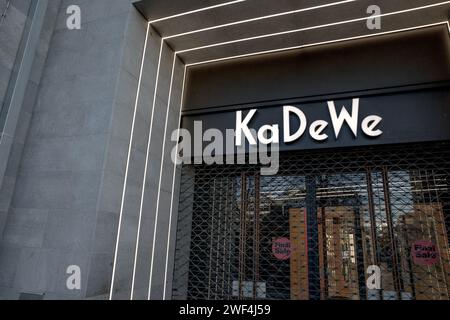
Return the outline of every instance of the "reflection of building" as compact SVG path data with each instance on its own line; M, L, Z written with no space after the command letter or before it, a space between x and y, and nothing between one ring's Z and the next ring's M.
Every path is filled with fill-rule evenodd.
M319 210L318 218L319 258L321 280L320 285L321 297L329 299L350 299L357 298L359 293L355 242L354 222L355 216L353 208L345 207L329 207ZM291 259L291 297L294 299L305 300L309 299L308 262L308 251L306 217L305 209L290 209L290 232L292 244L294 249Z
M290 234L292 253L290 263L290 279L291 299L298 300L309 300L308 260L307 245L308 242L307 237L306 212L306 209L289 209Z
M396 248L401 254L396 266L393 257L392 242L390 238L390 231L387 225L383 224L380 229L378 241L381 259L379 265L382 271L382 286L380 293L384 299L398 299L437 300L448 299L450 280L449 248L442 204L431 203L429 204L414 204L412 213L405 213L398 212L395 236ZM364 259L366 269L370 264L365 251L363 256L357 254L355 239L355 212L353 207L326 207L318 210L319 259L321 276L320 288L322 298L337 299L357 299L359 295L358 273L356 259ZM306 213L305 209L290 209L290 234L294 249L291 261L291 298L305 300L309 299L308 248L307 236ZM411 246L417 240L429 240L436 244L440 256L436 264L426 266L415 264L411 256ZM399 271L399 279L394 273L396 267ZM404 198L409 198L413 195L405 194Z
M354 208L348 207L328 207L320 210L319 219L319 242L320 262L321 270L327 270L326 282L321 286L327 286L326 288L322 287L322 291L326 290L328 299L340 298L345 299L354 299L358 297L359 293L358 274L356 261L357 257L355 238L355 215Z

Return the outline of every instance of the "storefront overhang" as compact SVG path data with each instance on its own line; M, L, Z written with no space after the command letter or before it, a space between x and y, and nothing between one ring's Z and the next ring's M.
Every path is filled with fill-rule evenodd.
M279 2L254 0L222 2L189 2L175 10L176 4L155 8L156 2L149 0L137 2L137 7L163 39L187 65L183 109L183 127L193 130L194 121L203 121L204 129L215 128L224 132L228 129L236 129L236 110L263 108L252 125L277 125L281 128L282 116L276 118L283 104L304 105L317 113L315 120L324 118L326 110L321 113L316 105L326 104L330 100L338 100L339 105L361 97L362 110L379 111L386 125L383 139L363 138L358 144L349 129L334 147L346 146L442 140L450 138L449 130L440 120L447 121L448 109L442 110L450 98L443 94L450 83L450 67L448 56L450 51L448 18L450 10L450 1L423 0L403 1L381 1L358 0L334 1L287 1ZM283 150L316 148L325 145L311 141L305 144L282 145ZM407 121L400 126L391 121L397 113L408 113ZM429 110L432 117L423 117L424 107ZM378 20L379 28L370 27ZM410 127L417 129L414 136ZM438 130L426 130L432 126Z
M269 51L276 51L313 45L334 41L384 34L401 30L422 27L434 24L445 24L448 20L450 9L450 1L424 0L400 1L377 0L346 0L342 1L322 0L297 1L293 0L276 1L268 0L254 0L222 2L216 1L171 1L163 6L156 1L144 0L137 3L137 7L166 41L188 65L214 61ZM381 29L368 29L367 22L374 14L382 19ZM378 6L382 10L378 13L374 6Z
M136 7L148 20L150 26L162 36L163 41L173 48L177 55L186 65L187 72L184 111L190 110L264 101L315 95L303 93L296 82L290 82L291 86L298 88L296 94L285 92L289 86L284 85L283 97L274 97L244 98L234 92L235 99L224 101L216 93L214 85L222 83L211 82L204 74L224 76L223 72L234 68L255 67L266 77L280 70L282 77L285 65L279 64L279 55L285 55L303 48L307 57L321 54L322 50L312 51L318 47L333 46L334 50L323 59L335 59L342 60L341 50L347 50L349 44L364 44L364 40L377 39L371 49L383 55L383 59L372 59L373 70L387 70L391 66L397 71L396 59L404 66L411 62L402 60L409 52L400 45L396 47L403 53L398 53L389 61L384 58L385 47L381 48L378 44L385 39L400 43L417 36L417 49L413 48L409 55L420 53L427 60L426 54L416 50L427 50L426 46L421 43L425 30L440 29L439 42L440 48L428 48L430 52L436 49L434 54L442 53L440 62L434 64L446 67L445 55L448 49L448 40L450 1L424 0L398 1L346 0L342 1L320 0L297 1L293 0L275 1L265 0L211 1L171 1L167 4L152 0L143 0L136 3ZM313 80L321 77L321 70L314 71L302 69L296 72L306 79L305 72L312 80L310 85L317 85L316 91L322 86ZM234 75L237 84L242 85L239 80L252 81L248 68L244 68L246 77L236 78L243 74L238 72ZM360 69L360 60L352 58L344 65L352 69ZM365 89L394 86L399 85L384 82L383 77L377 78L385 83L376 86L365 85ZM207 92L214 92L215 101L206 103L199 98L209 98ZM275 62L277 70L264 74L264 70ZM428 76L441 80L448 80L432 71ZM377 20L381 23L379 28L368 27ZM402 82L414 83L431 81L417 81L413 78ZM366 83L362 81L358 86L352 87L352 91L358 89ZM303 67L307 65L308 60L302 55ZM333 86L326 93L337 92ZM381 69L378 61L386 63ZM342 72L328 72L340 76ZM397 80L400 76L398 72L393 81ZM333 64L342 68L341 62ZM208 91L204 90L204 85L208 85ZM251 92L252 87L244 86ZM280 90L273 88L272 92Z

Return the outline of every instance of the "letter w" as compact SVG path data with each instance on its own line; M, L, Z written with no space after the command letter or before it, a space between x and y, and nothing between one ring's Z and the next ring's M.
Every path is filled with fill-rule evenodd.
M335 133L336 139L338 139L340 133L344 122L347 122L356 139L357 136L358 118L359 110L359 99L353 99L352 105L352 115L350 115L344 106L341 111L340 115L338 117L334 101L329 101L328 104L330 114Z

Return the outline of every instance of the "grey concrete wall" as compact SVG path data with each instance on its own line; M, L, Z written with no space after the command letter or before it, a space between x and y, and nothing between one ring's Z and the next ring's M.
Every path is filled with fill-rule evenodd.
M164 135L166 130L168 137L178 125L184 69L183 62L174 59L174 53L168 45L163 46L160 59L161 39L155 30L150 29L141 78L141 67L147 23L131 4L132 0L62 0L47 57L35 59L45 63L41 80L35 83L36 99L30 94L29 130L23 134L21 142L23 149L11 163L16 169L17 173L12 184L4 187L5 194L10 193L4 216L4 226L0 242L0 297L17 299L21 293L43 295L45 299L105 299L109 297L113 267L115 267L112 299L130 299L132 281L135 277L134 299L147 299L152 252L154 256L152 299L161 299L166 265L167 237L174 165L169 156L174 143L169 143ZM67 5L79 4L82 11L82 29L70 31L65 27ZM82 288L79 292L66 289L66 270L69 265L80 265ZM173 244L172 240L168 276L170 283L173 263ZM133 134L131 135L136 98L138 98ZM172 227L176 222L176 204L173 209ZM156 203L159 195L160 204L156 221ZM152 235L158 221L155 243ZM137 247L139 220L141 224L139 242ZM142 211L139 205L145 189ZM119 224L121 231L117 242ZM150 126L152 131L149 145Z
M12 75L23 32L27 18L29 2L22 1L19 3L11 3L7 8L8 0L2 0L0 3L0 30L0 61L0 118L3 110L6 95ZM3 125L0 125L0 218L0 232L3 230L5 222L12 191L13 178L5 178L3 173L6 169L13 141L10 137L3 139Z
M30 0L23 0L16 2L11 2L7 11L6 11L8 0L0 0L0 15L5 14L5 16L0 18L0 43L2 44L0 47L0 111L2 108L4 99L14 65L20 42L27 17Z
M4 295L13 298L22 293L45 294L47 298L82 298L86 296L92 244L97 216L96 206L101 182L104 156L110 126L111 112L122 55L127 22L132 8L130 1L107 1L97 0L92 3L88 1L63 1L45 67L25 147L1 244L0 263L0 286ZM86 14L82 15L82 31L69 31L65 27L67 5L78 3ZM82 290L71 292L65 287L66 267L72 264L79 265L82 270Z
M39 41L33 59L33 63L30 75L28 79L22 105L20 109L17 113L18 117L17 126L13 135L4 135L2 142L2 157L1 163L7 166L3 179L3 183L0 182L0 220L4 222L3 224L0 222L0 235L3 229L14 188L21 159L23 149L31 118L32 111L36 101L37 93L45 62L56 19L56 15L59 8L60 1L56 0L51 2L47 8L44 24L40 32ZM20 1L12 2L11 5L20 4L25 11L25 3L30 1ZM8 89L11 89L13 83L10 83ZM8 28L5 21L4 27ZM8 153L6 146L10 148ZM6 60L2 58L0 62ZM15 64L19 63L16 60Z

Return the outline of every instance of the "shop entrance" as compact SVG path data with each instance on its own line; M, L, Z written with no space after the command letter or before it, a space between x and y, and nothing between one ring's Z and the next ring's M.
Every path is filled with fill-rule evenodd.
M311 299L448 300L450 291L449 237L450 211L450 143L438 144L401 146L333 152L290 153L282 156L280 173L276 176L260 176L258 168L246 166L196 166L183 168L182 189L179 212L173 298L204 299L284 299L307 300ZM380 270L380 282L366 283L374 267Z

